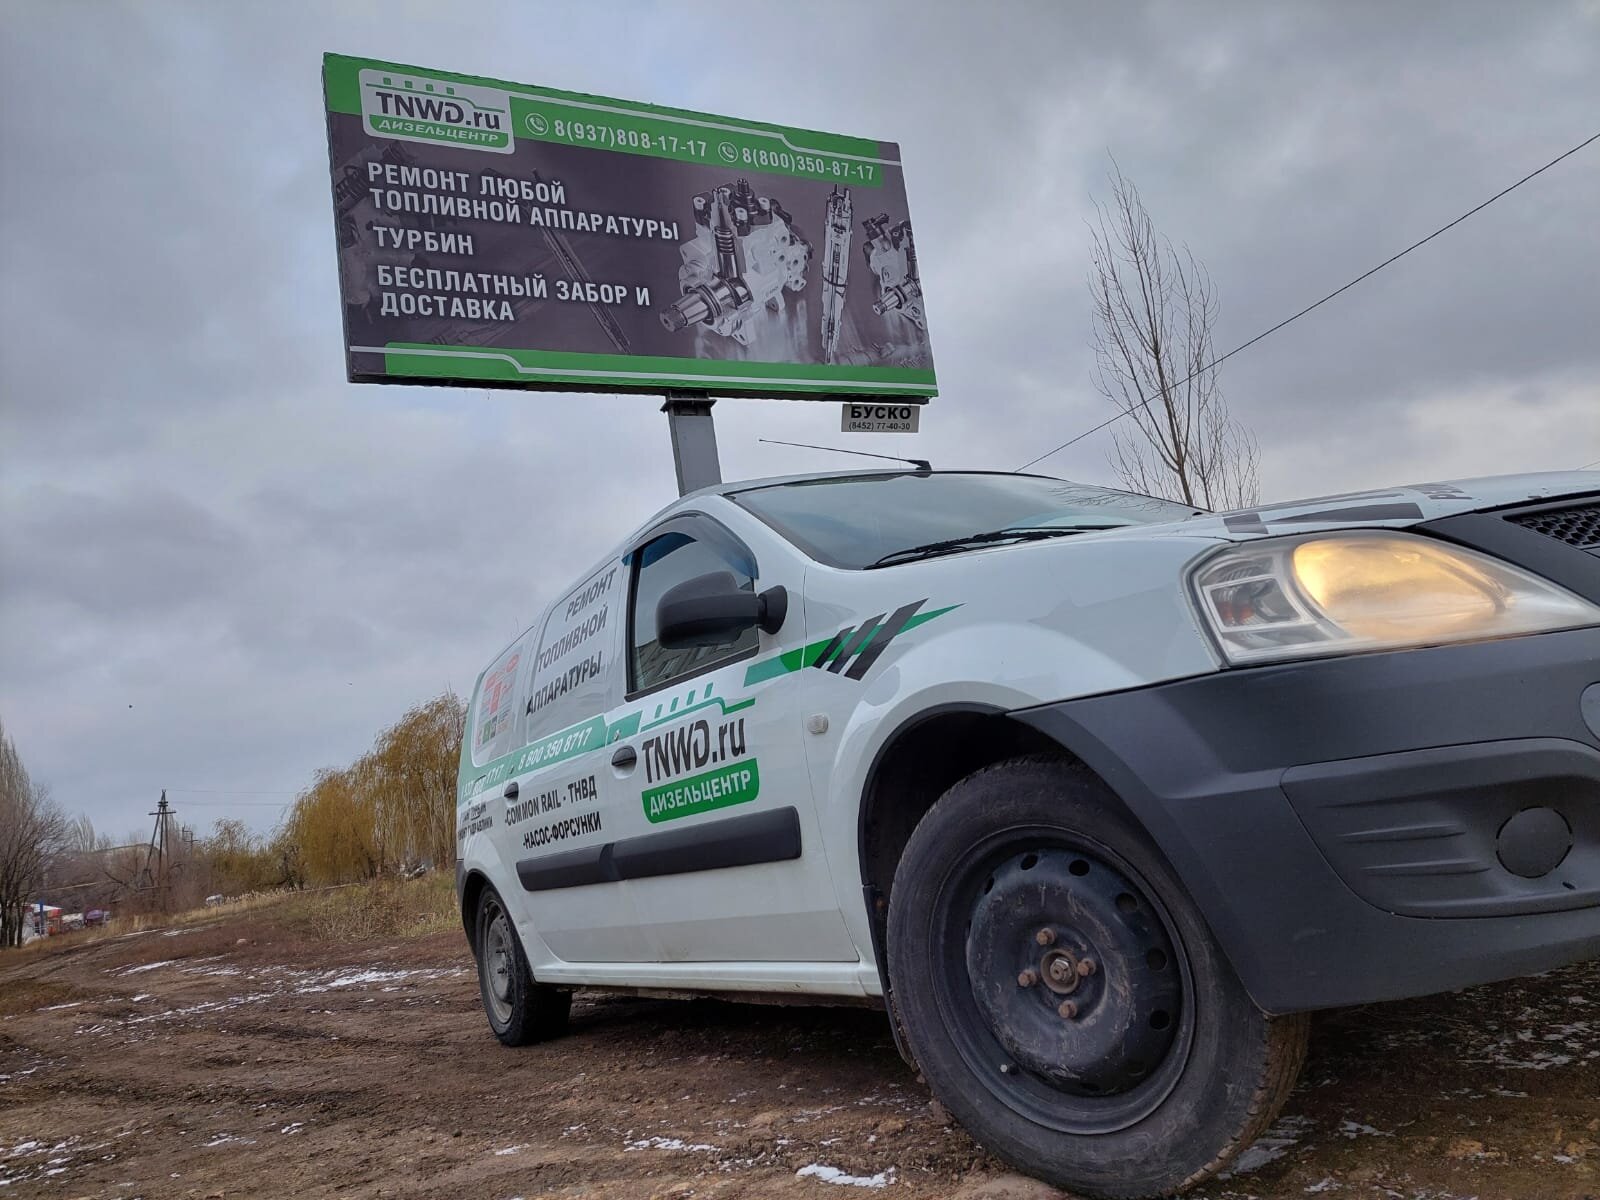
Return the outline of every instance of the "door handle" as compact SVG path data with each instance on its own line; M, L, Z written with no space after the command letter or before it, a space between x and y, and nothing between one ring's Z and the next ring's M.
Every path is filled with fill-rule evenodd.
M519 784L515 781L511 781L506 786L503 792L504 798L509 800L518 798L519 792Z
M617 749L612 756L612 765L620 770L631 770L637 763L637 752L632 746L624 745Z

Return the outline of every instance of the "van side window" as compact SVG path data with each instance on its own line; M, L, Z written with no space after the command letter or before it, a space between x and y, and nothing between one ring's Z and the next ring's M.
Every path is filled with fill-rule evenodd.
M732 572L742 589L754 591L754 565L746 555L738 555L732 548L674 530L647 542L635 552L636 565L632 610L630 645L633 692L645 691L698 672L710 666L754 651L758 645L757 629L747 629L725 645L666 649L657 642L656 609L663 594L674 586L711 572Z

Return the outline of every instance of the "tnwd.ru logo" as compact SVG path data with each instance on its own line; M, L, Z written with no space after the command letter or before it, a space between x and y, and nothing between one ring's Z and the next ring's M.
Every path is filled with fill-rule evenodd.
M499 90L363 68L360 74L363 119L368 131L379 136L507 153L513 150L508 95Z

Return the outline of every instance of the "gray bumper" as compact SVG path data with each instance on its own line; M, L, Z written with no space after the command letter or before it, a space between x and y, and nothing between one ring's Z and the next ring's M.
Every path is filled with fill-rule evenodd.
M1013 713L1095 768L1145 825L1181 876L1251 995L1268 1012L1286 1012L1396 999L1533 973L1600 956L1600 628L1475 644L1241 670Z

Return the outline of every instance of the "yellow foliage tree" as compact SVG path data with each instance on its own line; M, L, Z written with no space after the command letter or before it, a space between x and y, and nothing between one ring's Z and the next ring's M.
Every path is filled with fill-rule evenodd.
M412 709L378 736L372 749L345 769L325 769L299 798L273 844L284 874L293 881L332 884L372 878L383 873L418 865L445 866L454 862L455 780L466 712L459 698L448 692Z

